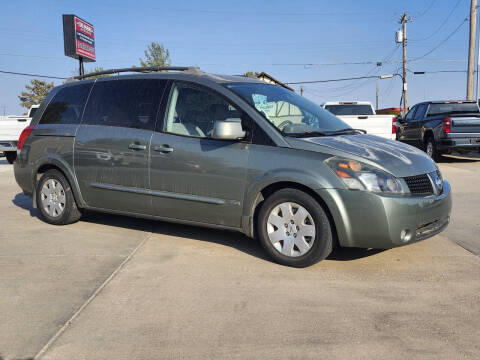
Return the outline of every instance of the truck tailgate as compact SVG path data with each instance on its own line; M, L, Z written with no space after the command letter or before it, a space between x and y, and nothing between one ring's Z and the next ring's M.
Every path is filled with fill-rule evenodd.
M19 137L22 130L30 124L31 120L30 118L14 117L11 118L7 117L3 117L0 121L0 141L9 141L18 140Z
M374 135L390 139L395 139L395 134L392 134L392 123L394 116L392 115L337 115L337 117L344 121L353 128L362 129L367 131L367 134Z
M451 133L480 133L480 115L476 116L468 116L451 116Z

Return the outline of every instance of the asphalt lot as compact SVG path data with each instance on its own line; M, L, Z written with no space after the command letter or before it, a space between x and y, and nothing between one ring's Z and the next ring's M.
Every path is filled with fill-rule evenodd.
M11 165L0 158L0 359L113 359L208 358L317 358L393 359L404 358L440 359L480 359L480 162L450 159L439 164L443 174L452 183L454 198L453 221L445 233L413 245L386 251L339 249L328 259L307 269L295 269L280 266L268 261L258 243L240 234L111 215L90 214L76 224L55 228L39 220L29 198L23 195L15 182Z

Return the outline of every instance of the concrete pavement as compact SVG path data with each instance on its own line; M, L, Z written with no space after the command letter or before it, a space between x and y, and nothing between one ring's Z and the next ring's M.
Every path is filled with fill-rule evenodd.
M38 220L28 198L19 193L9 166L0 162L0 208L3 214L0 229L0 322L0 356L6 359L30 358L38 354L45 359L272 358L406 358L447 359L480 358L480 258L473 254L480 249L478 217L480 210L478 183L480 164L448 159L439 166L454 188L454 210L451 227L441 235L413 245L386 251L348 249L337 251L327 260L307 269L295 269L279 266L266 259L258 243L239 234L110 215L91 214L77 224L61 227L53 227Z

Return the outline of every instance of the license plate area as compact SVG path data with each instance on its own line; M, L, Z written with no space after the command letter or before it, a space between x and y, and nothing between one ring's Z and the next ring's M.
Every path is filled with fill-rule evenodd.
M472 144L476 144L480 145L480 138L473 138L475 139L470 139L470 143Z

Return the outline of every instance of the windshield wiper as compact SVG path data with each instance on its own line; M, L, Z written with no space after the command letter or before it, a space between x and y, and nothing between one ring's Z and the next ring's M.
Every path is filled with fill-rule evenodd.
M365 134L367 133L366 130L360 129L348 128L344 128L346 129L342 129L330 132L327 133L326 136L332 136L344 134L353 133L351 132L357 133L359 132Z
M284 136L295 137L314 137L325 136L329 136L329 133L322 132L316 131L312 131L314 132L293 133L283 133Z

